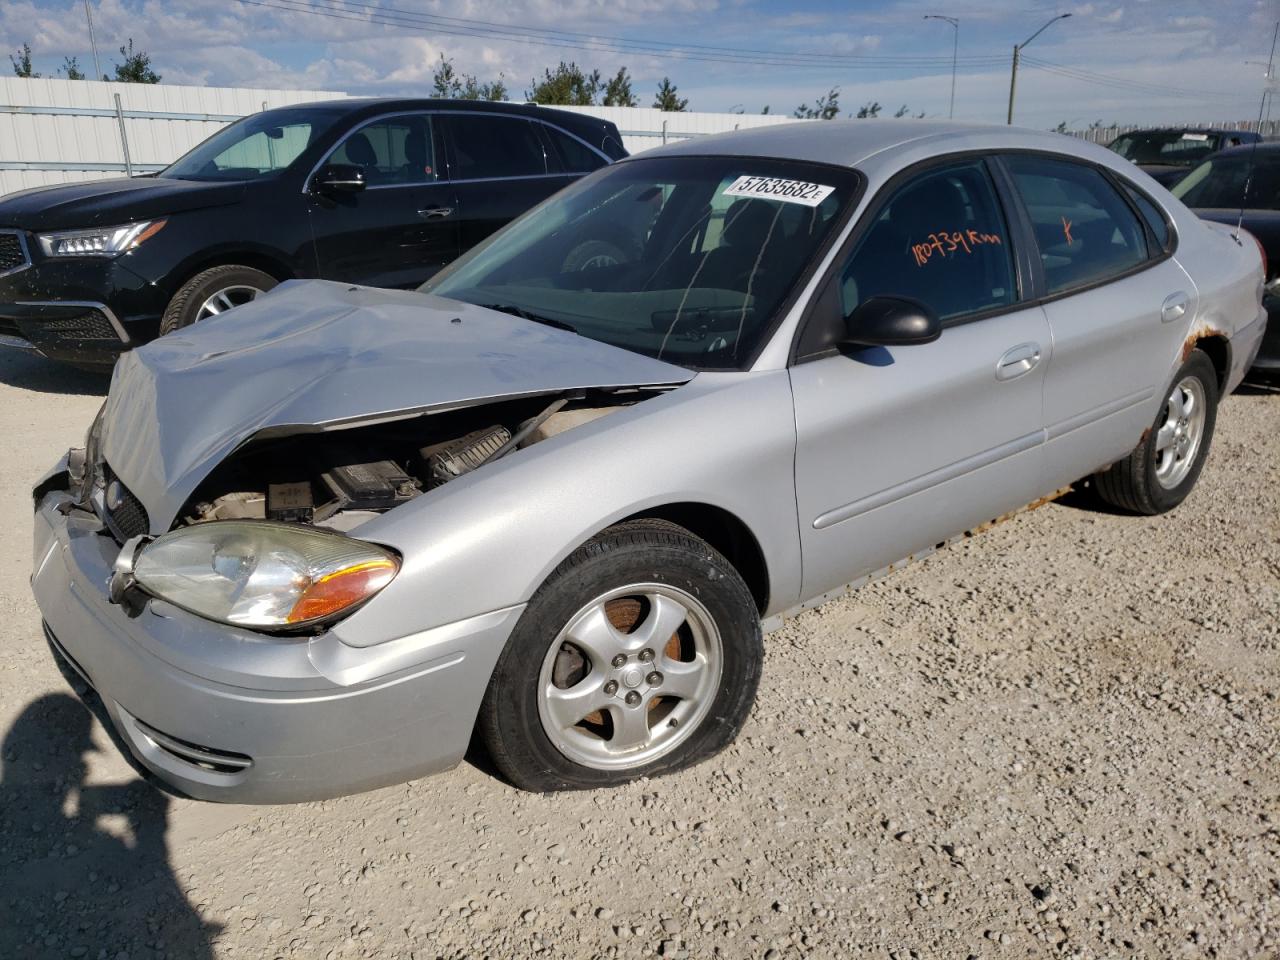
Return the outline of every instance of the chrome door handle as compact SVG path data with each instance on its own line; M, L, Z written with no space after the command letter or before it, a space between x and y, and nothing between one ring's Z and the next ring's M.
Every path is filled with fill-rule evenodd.
M996 379L1001 380L1012 380L1029 372L1037 366L1041 358L1041 346L1036 343L1024 343L1011 348L997 361L996 370Z
M425 219L441 219L449 216L454 212L454 208L450 207L431 207L417 210L418 214Z
M1166 298L1162 306L1161 315L1162 322L1168 323L1178 320L1185 316L1190 305L1190 298L1185 292L1179 291Z

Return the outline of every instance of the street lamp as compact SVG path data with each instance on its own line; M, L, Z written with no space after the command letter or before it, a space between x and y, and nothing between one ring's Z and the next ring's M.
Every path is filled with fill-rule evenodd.
M1020 51L1051 25L1059 20L1071 17L1072 13L1065 13L1052 18L1021 44L1014 46L1013 50L1012 69L1007 118L1007 124L1012 125L1017 72L1020 58Z
M958 51L958 38L959 20L950 16L938 15L925 15L923 19L932 19L944 21L952 25L954 29L953 57L949 117L954 119L954 110L956 75L956 67Z

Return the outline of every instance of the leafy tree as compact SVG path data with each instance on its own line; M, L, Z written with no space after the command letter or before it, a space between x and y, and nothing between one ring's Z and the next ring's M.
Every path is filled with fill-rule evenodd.
M603 102L603 106L636 107L638 102L632 91L631 79L626 68L621 66L615 76L605 84Z
M831 120L839 115L839 95L840 91L838 87L833 87L827 94L818 98L812 107L807 104L803 104L794 111L795 118Z
M762 115L766 115L770 114L770 105L765 105L761 112Z
M864 105L857 110L856 118L874 118L878 117L882 108L878 102L873 101Z
M80 69L78 65L78 58L74 56L64 57L64 62L60 70L68 80L82 80L86 79L85 75Z
M501 74L497 80L487 83L481 83L474 75L458 73L451 60L441 53L440 62L433 75L432 95L438 98L451 99L502 101L506 99L508 90Z
M119 51L124 63L114 65L115 73L114 81L125 82L155 84L160 82L161 76L152 69L149 55L141 50L135 51L133 39L129 38L127 46L120 46ZM104 75L104 80L112 79Z
M540 104L585 106L594 105L603 84L599 70L586 73L574 63L561 61L554 71L548 68L544 70L544 78L540 81L536 79L531 81L531 88L527 93L527 99Z
M922 119L927 115L923 111L919 113L912 115L908 106L904 104L894 114L894 118L900 118L912 116L917 119Z
M17 57L9 55L15 76L22 78L40 78L40 74L33 71L31 51L29 44L24 43Z
M664 77L659 86L654 101L653 106L665 112L682 112L686 110L688 103L687 98L680 98L676 87L668 77Z
M1053 132L1064 134L1068 132L1068 126L1066 121L1061 121L1054 129L1053 127Z

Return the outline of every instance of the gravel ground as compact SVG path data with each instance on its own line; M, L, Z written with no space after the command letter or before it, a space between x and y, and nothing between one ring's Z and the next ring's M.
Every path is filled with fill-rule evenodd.
M1191 499L1171 516L1143 520L1102 511L1083 492L1019 517L796 620L771 636L758 704L737 745L684 774L604 792L538 797L508 788L478 758L446 775L330 802L271 808L217 806L167 796L140 781L50 661L29 589L30 482L83 433L105 386L100 380L14 353L0 355L0 515L8 548L0 557L0 957L419 957L855 957L1280 957L1280 657L1280 392L1248 388L1225 401L1210 461Z

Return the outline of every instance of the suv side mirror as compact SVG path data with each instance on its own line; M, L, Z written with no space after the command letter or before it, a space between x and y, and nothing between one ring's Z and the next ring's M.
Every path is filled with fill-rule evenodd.
M364 168L349 164L327 164L319 169L312 178L311 189L316 192L325 193L352 193L364 190L368 185Z
M921 302L905 298L888 296L877 296L864 301L845 319L845 334L842 344L858 346L898 346L930 343L938 339L941 333L941 324L936 314Z

